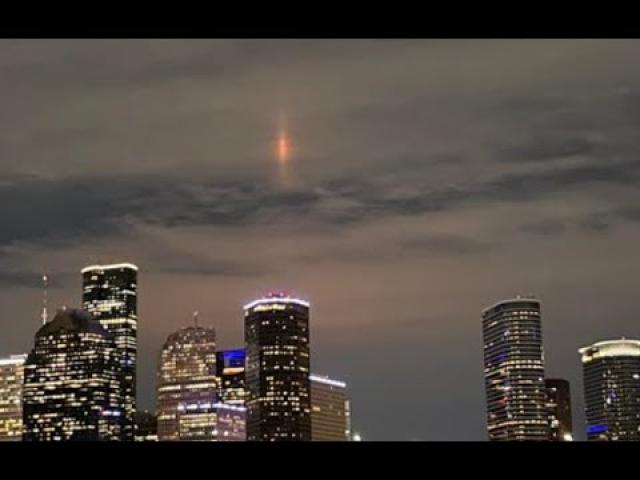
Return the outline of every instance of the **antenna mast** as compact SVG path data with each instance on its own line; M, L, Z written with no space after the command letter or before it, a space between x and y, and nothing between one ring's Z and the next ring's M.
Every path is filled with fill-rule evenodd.
M198 323L198 318L199 312L197 311L196 310L193 314L193 318L194 324L196 328L199 326Z
M47 309L48 303L48 277L45 273L42 278L43 284L43 308L41 317L42 319L42 324L45 325L48 320L48 313Z

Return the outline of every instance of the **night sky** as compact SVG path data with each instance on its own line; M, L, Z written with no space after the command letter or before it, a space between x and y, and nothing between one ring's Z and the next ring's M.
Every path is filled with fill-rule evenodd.
M0 40L0 355L30 350L40 320L42 272L50 273L50 305L81 305L81 268L92 263L129 261L139 265L139 405L154 406L155 371L160 347L169 333L190 323L194 309L200 312L200 323L215 325L220 349L243 345L242 305L269 290L288 289L311 301L312 371L348 381L353 398L354 428L367 440L486 440L480 310L500 299L528 293L541 298L547 375L571 380L576 436L584 439L581 369L577 348L594 341L621 336L640 337L638 297L640 226L640 41L388 40L114 41Z

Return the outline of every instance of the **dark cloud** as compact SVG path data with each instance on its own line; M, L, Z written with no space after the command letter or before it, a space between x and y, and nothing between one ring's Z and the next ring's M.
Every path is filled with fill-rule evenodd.
M437 235L417 237L411 238L402 243L402 247L413 250L417 250L425 252L434 252L452 254L462 254L460 255L485 253L498 248L497 244L491 243L481 240L459 235L445 234Z
M560 136L557 138L534 138L529 144L508 148L504 153L504 159L511 161L550 161L563 159L569 157L590 155L596 151L597 142L584 138L564 138Z
M605 212L593 212L587 215L586 215L579 219L577 223L579 227L587 231L602 233L607 231L611 228L612 224L612 217Z
M552 235L565 232L567 227L565 222L557 220L543 220L541 221L528 223L524 224L519 227L522 231L535 234L542 235Z

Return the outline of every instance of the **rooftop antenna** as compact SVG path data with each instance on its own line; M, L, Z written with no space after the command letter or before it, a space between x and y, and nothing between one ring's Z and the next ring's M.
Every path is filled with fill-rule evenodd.
M44 273L42 277L43 285L43 306L41 318L42 318L42 324L45 325L48 320L48 313L47 309L48 303L48 275Z
M194 324L196 328L199 326L198 323L198 318L199 312L197 311L196 310L193 314L193 318Z

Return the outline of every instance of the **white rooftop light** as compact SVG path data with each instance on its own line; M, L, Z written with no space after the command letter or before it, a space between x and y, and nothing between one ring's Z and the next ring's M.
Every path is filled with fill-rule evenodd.
M595 359L607 357L628 356L640 356L640 341L636 340L622 338L619 340L611 340L598 342L586 347L581 348L577 351L581 354L583 363L589 362Z
M310 302L301 299L290 297L279 297L275 296L273 297L264 297L253 301L247 304L242 307L246 310L252 309L256 306L264 304L296 304L301 305L306 307L310 307Z
M124 268L129 268L138 271L138 267L131 263L117 263L119 264L99 265L94 265L88 266L82 269L80 273L85 273L90 271L103 270L108 270Z
M338 387L342 388L346 388L346 383L341 381L333 380L328 377L315 375L313 375L313 374L309 376L310 381L324 384Z

